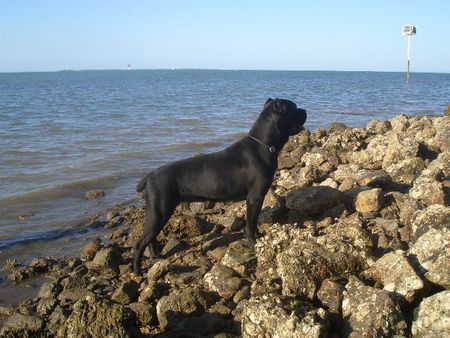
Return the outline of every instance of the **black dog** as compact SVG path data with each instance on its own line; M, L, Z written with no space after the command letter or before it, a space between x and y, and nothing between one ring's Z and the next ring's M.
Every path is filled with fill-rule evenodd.
M146 205L145 223L142 236L135 246L133 269L136 274L140 274L140 261L147 245L151 254L155 255L155 244L157 236L171 216L178 204L183 201L240 201L246 199L247 207L247 220L245 230L245 236L254 244L256 240L256 230L258 217L266 194L272 182L277 166L277 156L290 136L299 133L306 120L306 110L297 108L296 104L288 100L278 99L267 99L262 112L246 137L221 151L174 162L161 167L150 173L139 182L136 188L138 192L144 191L144 197Z

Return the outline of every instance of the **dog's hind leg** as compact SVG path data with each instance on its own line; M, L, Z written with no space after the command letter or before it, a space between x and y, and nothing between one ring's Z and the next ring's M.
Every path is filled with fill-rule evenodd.
M149 199L147 193L145 197L146 203L146 211L145 220L142 237L138 241L135 246L135 249L133 263L133 270L135 274L140 275L140 265L145 248L148 247L151 255L156 258L156 239L159 233L171 216L176 206L177 205L168 201L152 196L152 200Z

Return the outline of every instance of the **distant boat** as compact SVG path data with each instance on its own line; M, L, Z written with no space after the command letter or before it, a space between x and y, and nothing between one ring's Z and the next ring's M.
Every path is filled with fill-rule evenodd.
M128 70L131 70L131 66L132 65L128 64Z

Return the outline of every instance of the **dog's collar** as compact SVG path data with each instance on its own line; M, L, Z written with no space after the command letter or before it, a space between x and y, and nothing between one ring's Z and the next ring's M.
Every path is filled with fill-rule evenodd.
M256 138L249 134L247 136L258 143L262 145L268 149L270 153L274 153L276 152L276 148L274 146L270 146L266 144L260 140Z

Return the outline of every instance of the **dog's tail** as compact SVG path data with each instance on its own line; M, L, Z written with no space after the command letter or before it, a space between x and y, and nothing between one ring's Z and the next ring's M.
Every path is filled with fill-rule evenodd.
M138 183L136 187L136 191L138 192L142 192L144 189L147 183L148 175L147 175L141 179Z

